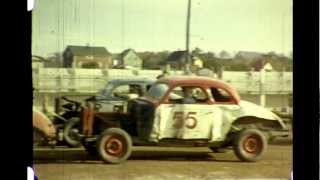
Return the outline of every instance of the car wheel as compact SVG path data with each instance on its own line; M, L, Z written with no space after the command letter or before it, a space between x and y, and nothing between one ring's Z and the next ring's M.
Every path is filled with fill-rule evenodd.
M235 154L240 160L248 162L254 162L260 159L267 147L267 141L263 133L260 131L256 129L246 129L241 131L235 136L234 141L233 147Z
M66 142L69 147L79 147L81 144L78 134L79 133L79 129L80 119L78 118L73 118L69 120L66 125L65 125L63 134L65 142Z
M124 161L131 155L132 147L132 141L130 137L124 130L117 128L112 128L105 130L98 139L97 144L97 149L99 154L103 161L114 164L120 163Z

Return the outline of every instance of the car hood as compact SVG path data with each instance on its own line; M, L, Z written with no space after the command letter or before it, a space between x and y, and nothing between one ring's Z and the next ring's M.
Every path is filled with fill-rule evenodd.
M279 116L267 109L254 103L243 100L242 99L239 103L239 105L241 108L241 109L243 116L253 116L264 119L273 120L279 121L283 128L287 128L286 127L283 121Z

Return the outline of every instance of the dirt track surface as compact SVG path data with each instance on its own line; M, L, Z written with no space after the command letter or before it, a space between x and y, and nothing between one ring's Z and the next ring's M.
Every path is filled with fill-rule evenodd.
M92 180L125 179L141 180L148 179L154 180L167 179L190 179L194 180L199 179L267 179L289 179L292 162L292 146L284 143L276 145L269 145L267 152L259 162L253 163L247 163L241 162L237 159L232 150L225 153L213 153L207 148L183 148L135 147L132 155L129 160L122 164L116 165L105 164L97 158L93 158L86 154L82 148L58 148L54 149L46 148L34 149L34 167L36 176L41 180Z

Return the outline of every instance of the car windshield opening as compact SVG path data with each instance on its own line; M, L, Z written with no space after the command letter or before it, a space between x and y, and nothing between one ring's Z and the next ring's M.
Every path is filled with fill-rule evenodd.
M167 84L161 83L157 83L159 84L156 84L152 86L151 87L146 94L147 97L152 97L150 98L156 99L158 100L162 98L169 88Z

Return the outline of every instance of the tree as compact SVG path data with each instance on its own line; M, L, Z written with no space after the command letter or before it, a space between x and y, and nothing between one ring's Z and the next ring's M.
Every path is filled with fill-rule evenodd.
M230 58L230 55L227 51L223 50L219 53L219 57L222 58Z
M47 58L48 62L46 62L46 67L62 67L62 63L63 65L62 60L63 62L62 54L60 52L56 52L54 53L53 53Z
M199 48L197 47L193 50L192 50L191 54L195 56L200 56L198 55L202 54L203 51Z
M201 59L210 61L216 59L215 54L212 52L209 52L205 53L199 54L199 56Z
M215 59L215 55L216 56L214 52L207 52L207 54L206 52L207 56L211 58L211 59Z
M277 56L277 54L273 51L271 51L266 54L272 57L273 56Z
M141 58L143 61L143 68L146 69L159 69L159 67L166 64L166 60L169 54L169 51L163 51L159 52L142 52L137 54L141 57Z

